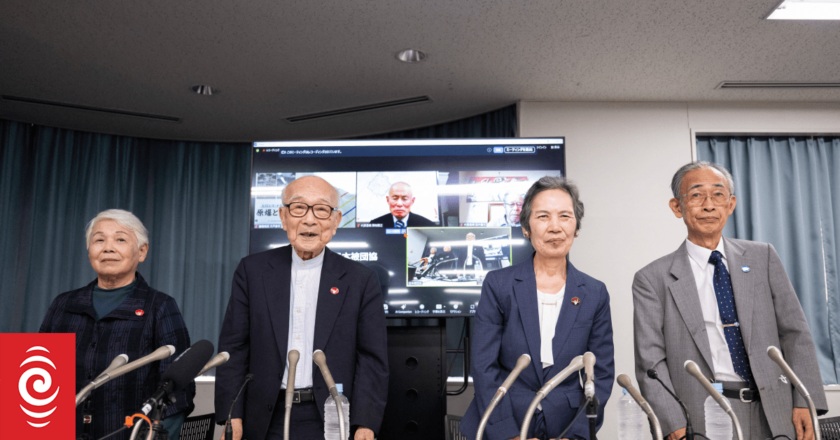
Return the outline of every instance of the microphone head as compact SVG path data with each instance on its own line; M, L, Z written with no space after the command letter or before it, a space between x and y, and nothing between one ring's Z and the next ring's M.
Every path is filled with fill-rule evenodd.
M647 372L647 376L652 379L658 379L658 372L654 369L648 369Z
M296 350L291 350L288 354L288 360L290 365L296 364L299 360L300 356L300 353Z
M176 350L175 346L171 345L167 345L165 348L168 348L169 352L169 356L171 356L175 354ZM165 347L160 347L162 348L160 349L164 348Z
M122 360L122 365L123 365L129 361L129 358L127 354L121 354L116 358L121 358Z
M254 374L250 373L245 376L246 380L248 380L249 381L254 379Z
M617 378L617 383L624 388L627 389L632 386L632 384L631 380L627 375L622 373Z
M518 359L516 364L515 369L520 370L524 369L526 367L531 363L531 359L530 355L526 354L522 354Z
M319 349L318 349L313 352L313 362L320 366L326 362L325 356L323 351Z
M164 373L161 378L161 382L172 381L172 391L178 391L187 387L208 361L213 356L214 348L213 344L209 341L205 340L201 340L180 354Z
M696 364L691 360L686 360L684 364L684 367L687 371L692 365L696 368Z
M780 359L784 359L780 351L777 347L770 345L767 349L767 353L770 358L774 360Z

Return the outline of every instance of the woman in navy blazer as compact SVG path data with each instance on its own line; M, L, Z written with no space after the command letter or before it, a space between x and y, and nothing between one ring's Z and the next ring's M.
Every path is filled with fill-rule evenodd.
M485 279L475 319L475 336L472 347L472 371L475 389L475 396L460 424L462 434L473 440L481 418L494 394L523 354L531 355L531 365L523 370L489 418L483 437L490 440L518 439L525 414L537 391L576 357L590 351L596 355L595 376L596 394L600 402L598 428L602 425L604 408L611 392L614 377L613 346L609 296L603 283L577 270L568 260L568 252L580 228L583 211L576 186L562 178L546 176L534 184L526 195L521 214L523 233L535 249L532 258L507 268L490 272ZM529 438L556 439L582 409L583 393L580 375L574 374L556 387L541 403L527 431ZM590 439L586 415L580 415L564 436L565 439ZM542 345L543 334L550 336L553 329L554 338Z

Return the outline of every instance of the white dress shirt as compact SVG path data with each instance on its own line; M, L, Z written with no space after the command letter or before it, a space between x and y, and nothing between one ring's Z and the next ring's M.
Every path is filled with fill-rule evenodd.
M312 377L313 363L312 356L314 344L314 337L318 292L324 257L324 251L314 258L304 261L298 255L293 248L292 256L290 299L290 311L287 350L297 349L301 356L296 366L296 373L294 383L294 389L309 388L313 385ZM281 387L286 390L289 366L287 360Z
M552 344L555 333L557 323L562 305L565 292L565 284L557 294L548 294L537 290L538 297L540 328L540 356L543 369L554 365L554 356Z
M716 381L745 381L734 370L728 345L727 345L714 288L714 272L715 266L708 261L713 251L696 245L687 239L686 241L690 264L695 279L707 335L708 335ZM730 271L724 249L722 238L715 249L722 254L722 260L728 271Z

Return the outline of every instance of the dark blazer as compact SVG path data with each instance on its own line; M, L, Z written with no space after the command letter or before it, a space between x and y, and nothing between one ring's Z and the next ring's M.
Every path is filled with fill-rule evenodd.
M227 363L217 368L215 391L216 421L224 424L232 402L248 373L255 376L233 408L232 418L243 418L244 439L257 440L265 438L274 411L285 411L283 406L275 407L286 365L289 319L292 246L282 247L243 258L234 275L231 294L219 340L219 351L228 351L231 357ZM314 341L314 349L321 349L325 354L330 371L336 383L344 384L343 392L351 403L350 426L364 426L378 433L386 404L388 380L386 332L382 293L376 273L362 264L346 259L326 248L318 293ZM319 369L314 366L312 380L319 412L323 418L324 403L329 393ZM334 295L329 290L336 286L340 292Z
M599 428L603 420L603 410L611 393L614 375L614 353L609 296L603 283L577 270L572 264L568 262L566 289L553 341L554 365L543 371L540 355L540 336L536 281L532 258L513 266L489 272L484 282L476 317L474 337L472 344L472 371L475 388L475 396L460 424L460 430L468 439L474 439L481 417L498 388L513 368L521 354L529 354L532 360L531 365L522 372L495 409L488 422L484 435L488 440L507 440L518 436L527 409L537 392L545 383L568 365L574 357L591 350L596 356L595 376L596 392L600 405L598 420ZM571 421L581 404L583 393L578 374L574 374L555 388L541 403L545 416L549 436L555 439ZM567 433L566 438L588 438L589 431L586 417L582 415ZM580 301L577 307L571 301L576 296ZM533 433L533 422L528 437Z
M407 226L405 227L430 227L437 226L434 222L418 214L410 213ZM369 223L381 224L386 228L395 228L394 223L393 216L390 212L371 221Z
M163 373L190 344L189 334L176 302L173 298L150 287L138 272L134 289L122 304L97 322L92 300L92 294L96 279L85 287L60 294L53 302L40 327L40 333L76 333L76 392L105 370L114 358L123 353L132 361L149 354L161 346L172 345L176 347L175 355L161 361L152 363L112 380L93 392L88 401L92 403L92 437L99 438L115 431L125 424L125 417L138 411L144 401L154 393ZM176 393L176 403L168 407L166 417L181 412L188 415L194 407L195 384L191 383L187 390ZM77 409L76 436L83 434L82 404ZM120 440L129 438L130 430L109 438ZM137 309L144 312L140 317L136 314Z
M760 403L774 436L785 435L796 439L791 416L792 407L807 407L806 402L783 375L781 369L765 354L769 345L776 346L809 391L818 411L824 413L828 410L814 344L801 306L778 255L771 244L723 238L724 246L741 332L755 382L760 391ZM700 384L684 370L684 362L689 359L695 361L706 377L714 377L712 357L696 284L689 260L687 246L684 241L676 251L651 263L636 273L633 284L636 377L643 393L658 417L665 435L685 426L685 416L659 384L646 378L647 369L656 369L660 377L686 404L695 432L705 432L704 404L707 394Z

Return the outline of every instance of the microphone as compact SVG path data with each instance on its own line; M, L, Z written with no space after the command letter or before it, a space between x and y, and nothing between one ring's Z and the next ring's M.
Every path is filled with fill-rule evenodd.
M700 384L705 388L707 392L730 417L735 428L737 439L743 440L743 436L739 422L727 399L715 390L709 381L702 373L696 363L690 360L687 360L684 365L685 370L691 375L695 377Z
M521 428L520 439L527 439L527 432L533 415L538 405L553 389L567 378L573 373L584 367L583 362L583 356L576 356L565 369L564 369L547 382L536 394L527 411Z
M338 415L341 440L348 438L346 428L344 425L344 418L343 409L341 406L341 402L333 379L327 366L324 352L319 349L314 351L313 356L313 361L319 368L333 398L336 405Z
M249 382L254 379L254 375L249 373L245 376L245 380L239 391L233 401L232 401L228 417L226 422L224 434L224 440L232 440L233 438L232 427L231 422L232 412L236 402L244 389Z
M300 355L297 350L291 350L288 354L287 358L289 363L289 368L287 378L285 401L284 435L284 440L289 440L289 436L290 418L294 395L294 385L296 370L296 365L299 361Z
M653 368L647 370L647 376L652 379L654 379L659 382L664 389L679 403L682 410L684 414L686 421L686 431L685 440L694 440L694 433L689 414L687 408L683 402L676 396L674 392L663 383L659 377L658 372Z
M767 349L767 354L783 371L797 390L807 402L811 416L813 428L816 440L821 440L821 436L817 415L817 411L814 403L809 393L801 381L785 360L780 350L774 346L769 346Z
M120 354L112 360L111 364L95 379L98 379L104 375L109 373L115 369L124 365L128 362L129 358L126 354ZM89 397L90 394L95 387L94 386L93 382L91 382L82 389L76 396L76 406L77 406Z
M648 403L637 389L633 386L630 378L625 374L620 374L617 379L618 384L628 391L631 396L639 405L649 418L654 428L654 439L663 439L664 437L661 430L661 426L657 417Z
M518 376L531 362L531 357L527 354L522 354L518 359L513 369L494 395L484 413L480 422L476 436L476 440L481 440L488 420L495 407L504 396L509 388L510 388Z
M586 352L583 356L584 369L586 377L584 388L584 394L587 399L591 399L595 396L594 373L594 365L596 361L596 358L594 354L590 352Z
M141 410L144 415L148 415L153 409L163 403L163 399L175 392L185 389L194 379L197 373L213 354L214 348L212 343L207 340L200 340L179 355L163 374L157 390L153 395L144 402Z
M211 369L219 366L225 363L229 360L230 356L228 352L221 352L217 354L217 355L210 359L196 376L200 376Z
M171 345L167 345L159 348L148 355L127 364L115 368L109 372L103 372L91 382L92 387L88 394L94 389L98 388L109 381L134 370L153 362L167 358L175 353L175 347ZM88 396L82 396L81 402L77 394L77 406ZM115 363L112 360L112 365Z

